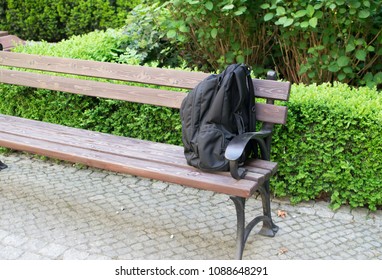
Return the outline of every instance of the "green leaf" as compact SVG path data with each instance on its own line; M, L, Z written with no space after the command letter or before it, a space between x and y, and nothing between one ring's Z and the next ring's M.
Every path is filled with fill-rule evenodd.
M338 76L338 80L341 81L342 81L346 78L346 74L342 73L341 72Z
M286 27L287 27L293 24L294 20L291 18L287 18L284 23L283 26Z
M262 9L266 9L270 8L270 4L266 3L265 3L260 6Z
M350 60L347 56L342 56L338 58L337 62L338 66L342 68L343 67L347 66L349 64Z
M264 21L268 21L272 19L274 16L274 14L272 13L267 13L264 17Z
M284 7L278 6L276 10L276 13L278 16L285 15L286 11Z
M314 17L309 20L309 25L314 28L317 26L318 21L316 17Z
M235 7L234 6L233 4L227 4L229 5L225 5L222 9L222 11L226 11L231 10Z
M214 28L211 30L211 35L214 40L216 38L218 33L218 29Z
M245 59L243 55L240 55L236 56L236 62L239 63L244 63L245 61Z
M370 11L368 10L361 10L358 14L359 18L360 18L364 19L369 17L370 15Z
M381 84L382 82L382 72L379 72L374 75L374 80L377 84Z
M305 16L306 14L306 10L301 10L297 11L297 12L294 17L296 18L300 18Z
M186 33L189 32L189 27L185 25L181 25L179 28L179 31Z
M362 50L357 50L355 55L357 59L361 61L365 61L366 60L367 52L365 50L361 49Z
M170 38L175 38L177 34L176 30L169 30L167 33L167 37Z
M313 6L309 4L307 7L306 11L308 16L311 17L312 17L315 11L314 7Z
M211 11L212 10L214 5L213 4L211 1L209 1L205 3L206 10L207 9Z
M301 28L307 28L309 26L309 22L307 21L305 21L300 24Z
M355 48L355 47L353 43L350 43L346 45L346 52L351 52L356 49Z
M329 71L332 72L338 72L340 69L338 65L336 64L331 64L328 68Z
M284 25L285 21L286 23L287 17L284 16L284 17L279 18L278 21L275 22L275 24L280 25Z

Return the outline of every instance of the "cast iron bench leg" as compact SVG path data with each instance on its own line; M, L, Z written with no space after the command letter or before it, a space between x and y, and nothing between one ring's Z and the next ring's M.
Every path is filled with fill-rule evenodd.
M0 161L0 170L7 168L7 165Z
M251 221L246 225L245 218L245 207L246 199L241 197L231 196L231 200L234 202L236 210L237 216L237 226L236 249L236 259L242 259L244 248L249 235L252 230L259 222L263 221L263 227L260 232L262 235L264 230L267 236L273 237L279 228L273 223L271 219L268 215L258 216ZM270 204L271 203L265 203L268 208L268 204L270 210Z
M278 226L274 224L272 219L271 212L270 199L270 195L269 180L263 184L259 191L262 199L263 212L264 216L265 216L269 217L270 223L263 223L263 226L259 233L261 235L270 237L274 237L277 232L279 228Z

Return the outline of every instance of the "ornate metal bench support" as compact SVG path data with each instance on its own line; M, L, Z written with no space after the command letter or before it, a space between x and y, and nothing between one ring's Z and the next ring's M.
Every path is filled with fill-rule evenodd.
M7 165L0 161L0 170L7 168Z
M273 223L271 216L269 194L265 188L260 191L262 197L263 205L263 215L255 218L246 225L245 216L245 207L246 199L241 197L233 196L230 197L235 205L237 216L237 226L236 249L236 259L242 259L244 248L249 235L252 230L259 222L263 221L263 226L259 233L259 234L270 237L276 236L275 235L279 228ZM268 181L262 188L270 187Z

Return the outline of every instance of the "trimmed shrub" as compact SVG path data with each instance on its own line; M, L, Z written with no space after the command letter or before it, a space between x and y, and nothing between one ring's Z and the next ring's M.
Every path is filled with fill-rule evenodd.
M107 28L114 28L123 26L126 17L129 11L141 1L139 0L130 1L128 0L112 0L108 1L100 0L94 0L90 1L82 0L58 0L54 1L48 0L0 0L0 29L9 31L12 34L18 35L21 39L28 40L56 42L74 35L84 34L97 29L104 30Z
M367 206L373 210L382 205L382 97L375 89L363 88L356 89L339 83L332 85L328 84L307 86L301 85L293 85L291 99L288 103L289 112L288 119L288 124L277 131L274 138L273 150L274 160L280 163L277 179L273 183L276 196L290 196L294 203L319 197L329 198L335 209L344 204L348 204L352 207Z

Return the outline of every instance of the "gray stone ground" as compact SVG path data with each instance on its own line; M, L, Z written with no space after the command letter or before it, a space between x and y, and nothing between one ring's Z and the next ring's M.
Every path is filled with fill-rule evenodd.
M42 160L18 153L7 155L0 155L0 160L10 166L0 172L0 260L39 259L72 259L76 260L119 259L151 260L156 259L230 259L234 258L235 244L236 218L234 205L226 196L156 181L76 166L66 163ZM334 212L328 208L328 204L311 202L292 206L287 201L275 200L271 203L274 219L280 230L274 238L262 237L252 232L244 252L244 259L260 259L264 260L283 259L293 260L338 259L347 260L360 259L371 260L382 260L382 211L370 212L366 209L352 209L344 207ZM254 198L248 201L248 209L253 208L255 213L260 212L261 202ZM278 216L279 211L286 213L285 217Z

